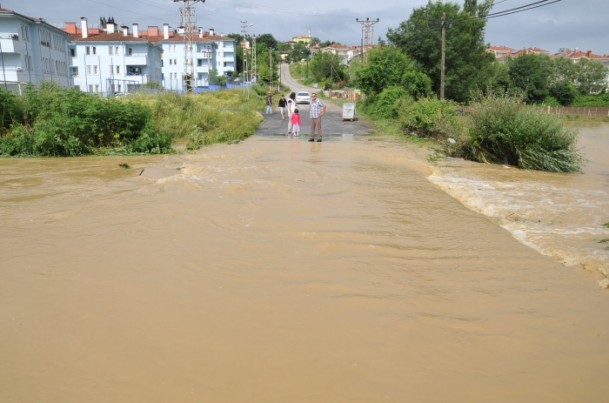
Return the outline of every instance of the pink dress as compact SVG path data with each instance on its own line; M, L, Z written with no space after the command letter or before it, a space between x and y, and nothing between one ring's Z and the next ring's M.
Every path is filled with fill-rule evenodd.
M301 117L299 113L293 113L290 118L290 122L292 126L292 131L293 135L298 136L300 135L300 133Z

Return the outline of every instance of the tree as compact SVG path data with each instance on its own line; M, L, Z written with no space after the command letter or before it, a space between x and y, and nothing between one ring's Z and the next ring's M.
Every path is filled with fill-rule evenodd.
M401 87L407 90L408 94L415 98L431 95L431 80L423 73L418 70L414 61L398 48L393 46L386 46L373 49L368 53L368 63L359 65L355 69L355 82L366 95L376 95L381 93L384 89L392 87Z
M289 57L291 61L300 61L300 60L308 58L310 54L310 52L306 45L302 43L296 43L293 48Z
M272 36L274 35L270 34L266 33L267 34L263 34L256 37L257 46L264 45L268 48L272 48L276 50L278 41Z
M347 79L348 75L345 70L345 66L341 64L341 60L338 56L331 53L323 52L319 52L311 59L310 66L310 72L313 80L320 82L333 83L337 83L345 81Z
M508 60L509 74L512 86L523 91L527 101L537 103L541 102L550 94L549 89L550 78L553 71L553 64L550 58L546 55L525 54L518 57Z
M607 80L608 68L606 67L599 61L582 58L575 64L576 86L581 95L585 95L599 93L606 91L607 87Z
M465 0L462 11L457 3L429 2L427 6L415 9L408 20L401 23L397 29L390 29L387 35L389 42L400 48L421 66L423 71L432 79L434 89L439 93L441 82L442 25L444 20L447 28L445 55L446 61L446 80L445 85L447 98L462 102L468 99L473 90L486 88L485 76L477 74L493 62L493 56L487 52L484 40L484 32L487 15L493 4L493 0L484 0L479 3L477 0Z
M566 106L571 105L575 100L577 96L577 90L574 84L566 81L562 81L551 85L550 89L550 93L561 105Z

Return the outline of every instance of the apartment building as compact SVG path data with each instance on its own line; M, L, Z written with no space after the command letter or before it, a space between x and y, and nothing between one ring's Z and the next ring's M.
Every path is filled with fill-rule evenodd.
M218 76L231 77L236 71L236 41L231 38L216 34L213 29L206 31L200 27L192 38L192 59L194 75L192 84L196 88L208 88L211 83L211 76ZM164 24L162 31L155 27L149 27L145 34L148 40L160 45L163 50L163 76L162 85L164 89L174 91L184 91L183 77L185 70L187 45L185 41L185 33L182 29L178 30L171 30L168 24Z
M68 68L70 61L68 50L68 34L61 30L47 23L44 19L25 16L8 9L0 8L0 86L16 93L20 93L27 84L37 85L45 81L53 82L62 87L70 87L72 83Z
M162 80L162 51L161 47L140 36L136 24L132 33L126 26L119 28L112 19L108 21L103 20L103 27L90 29L87 18L82 18L79 27L73 22L65 24L64 30L71 35L69 45L71 61L69 68L75 86L83 92L98 94L102 96L111 96L136 92L145 87L160 88Z
M125 26L118 27L112 19L106 21L102 19L100 28L91 28L84 17L79 26L75 23L66 23L64 30L71 34L70 50L72 58L71 73L74 78L74 84L85 92L99 93L103 96L135 92L145 86L180 92L185 91L183 78L186 60L186 45L183 31L171 29L167 23L160 30L158 26L149 26L145 29L140 29L139 24L133 24L131 31ZM194 79L193 86L200 88L210 87L210 75L229 76L236 71L236 49L234 39L215 34L213 30L207 32L200 29L193 39L193 61Z

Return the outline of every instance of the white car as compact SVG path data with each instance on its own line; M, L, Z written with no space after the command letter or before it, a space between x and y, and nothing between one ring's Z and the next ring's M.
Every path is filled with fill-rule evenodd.
M298 91L296 95L296 103L299 104L310 104L311 100L311 97L309 92L307 91Z

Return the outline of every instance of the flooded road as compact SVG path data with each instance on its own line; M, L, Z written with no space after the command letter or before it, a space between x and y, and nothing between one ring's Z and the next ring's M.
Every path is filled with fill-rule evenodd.
M602 401L609 392L609 321L609 295L595 283L598 273L565 266L518 241L494 219L472 211L429 179L442 173L427 163L422 149L376 136L348 136L343 133L315 144L278 135L257 135L237 145L216 145L189 155L138 158L0 159L0 402L377 402L381 401L556 402Z

